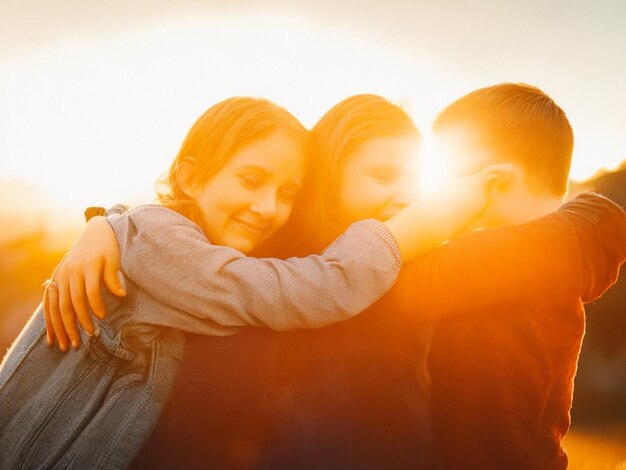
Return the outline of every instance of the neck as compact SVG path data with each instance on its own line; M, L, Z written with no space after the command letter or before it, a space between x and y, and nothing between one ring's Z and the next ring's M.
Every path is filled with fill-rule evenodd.
M537 219L557 210L563 203L563 199L558 196L530 194L519 199L508 211L503 213L503 224L522 224Z
M506 225L522 224L546 215L558 209L563 204L562 197L532 193L525 191L515 194L509 193L493 200L482 215L469 227L470 229L496 227Z
M526 197L516 205L516 212L513 216L514 221L511 223L524 223L544 216L557 210L563 203L563 199L559 196L545 195L532 195Z

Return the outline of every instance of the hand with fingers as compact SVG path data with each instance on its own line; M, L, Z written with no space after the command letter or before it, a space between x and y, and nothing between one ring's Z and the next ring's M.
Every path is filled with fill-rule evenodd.
M118 276L120 264L120 254L115 234L103 216L98 216L89 220L83 233L75 244L66 254L54 271L51 279L44 283L44 291L43 302L48 344L52 346L56 337L61 351L67 351L70 342L76 350L80 345L80 336L77 328L76 319L87 334L93 335L95 331L90 311L99 319L103 319L106 313L100 290L100 281L103 280L108 289L116 296L123 297L126 293Z

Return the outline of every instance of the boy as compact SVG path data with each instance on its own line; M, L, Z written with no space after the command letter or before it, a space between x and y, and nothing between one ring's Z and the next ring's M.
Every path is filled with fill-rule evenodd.
M569 427L574 377L585 326L583 304L597 299L617 278L620 264L626 259L626 218L622 209L595 195L584 195L540 221L515 228L471 234L415 264L407 275L414 294L427 298L419 308L429 308L438 321L427 358L432 382L432 427L436 447L447 468L514 469L566 469L568 459L561 442ZM447 144L453 156L452 168L461 173L471 173L493 163L510 162L520 171L492 188L492 201L475 225L483 228L528 222L557 210L566 192L574 137L565 113L540 89L521 84L502 84L474 91L448 106L437 118L433 127L438 142ZM570 226L579 243L555 243L544 252L533 249L557 230L557 222L566 214L578 221ZM527 283L524 295L506 295L506 279L541 270L543 282ZM481 249L500 251L500 262L495 266L481 265ZM464 267L452 261L462 247L473 246L475 256L463 256ZM558 269L552 260L570 256L573 261L568 273ZM516 237L520 249L514 252L504 250L506 237ZM446 296L445 286L461 293L464 284L466 295ZM551 284L545 284L545 273L554 272ZM445 272L446 259L456 272ZM452 311L456 314L440 318L445 311Z

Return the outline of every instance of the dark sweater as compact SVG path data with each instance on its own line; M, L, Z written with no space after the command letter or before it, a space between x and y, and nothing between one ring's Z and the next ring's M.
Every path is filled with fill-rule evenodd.
M558 470L567 468L567 457L561 441L569 428L574 378L585 327L584 304L596 299L617 280L619 266L626 258L626 216L621 208L597 196L583 195L548 217L526 225L523 231L513 228L472 235L462 241L474 244L474 256L466 258L467 266L459 265L458 282L466 287L465 298L475 300L455 307L461 315L450 316L437 324L427 360L432 381L432 411L433 429L439 452L448 469ZM529 278L533 272L537 274L534 281L525 284L523 296L508 296L508 280ZM481 262L482 247L489 248L493 256L502 260L496 270ZM436 262L446 265L446 257L459 259L454 246ZM560 269L561 259L569 259L569 269ZM483 295L498 301L475 303ZM508 249L506 239L515 240L516 250ZM443 295L433 285L428 292ZM424 275L430 277L438 273L428 269ZM418 275L413 281L423 283Z

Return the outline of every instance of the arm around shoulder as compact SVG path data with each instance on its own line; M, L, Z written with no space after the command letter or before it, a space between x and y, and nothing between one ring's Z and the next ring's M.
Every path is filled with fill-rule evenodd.
M395 240L383 225L375 221L365 221L354 224L320 255L282 260L268 258L262 259L247 257L234 249L210 244L199 227L179 214L161 206L141 206L126 213L108 218L119 242L123 269L133 282L163 303L170 305L186 314L205 319L227 326L259 325L278 330L319 327L349 318L366 308L390 288L397 276L401 263L400 255Z
M583 284L582 300L586 303L591 302L599 297L611 286L617 281L621 265L626 261L626 213L622 207L604 196L594 193L583 193L562 207L560 211L568 216L571 220L577 235L581 251Z
M597 195L585 194L564 205L556 212L526 224L497 228L470 233L457 239L404 267L397 284L396 299L404 306L438 318L482 308L489 305L528 298L530 292L537 296L550 295L576 296L588 301L610 285L624 259L626 248L626 225L624 211L610 200Z

